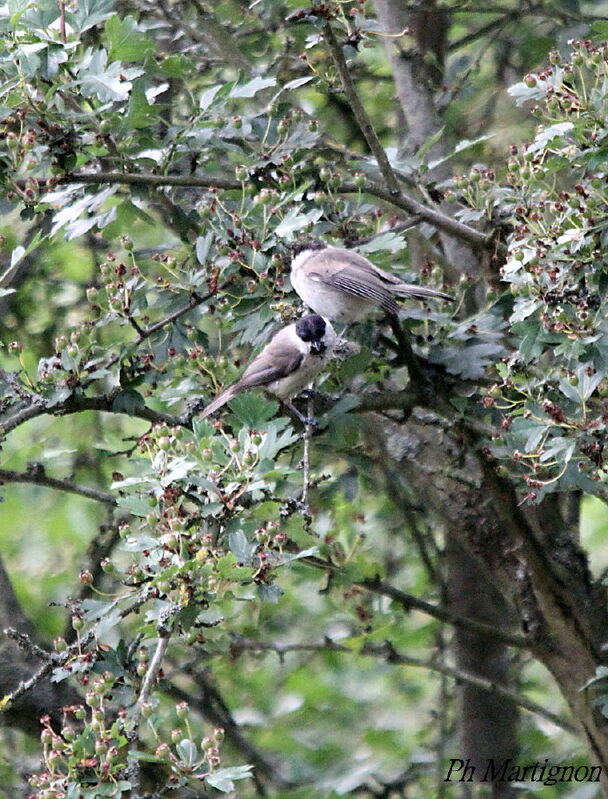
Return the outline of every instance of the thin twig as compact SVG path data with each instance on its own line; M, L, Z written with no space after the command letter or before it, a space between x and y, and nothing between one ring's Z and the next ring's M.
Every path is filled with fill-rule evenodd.
M377 578L367 578L357 584L375 593L389 597L403 607L405 611L417 610L433 617L441 621L489 636L496 640L508 645L523 648L529 648L530 644L524 636L516 635L499 630L493 626L470 618L460 616L443 607L429 603L403 591Z
M0 469L0 484L7 482L36 484L42 486L83 496L109 505L116 506L117 502L115 497L108 493L99 489L78 484L66 479L54 478L46 475L43 464L28 464L25 472L20 472Z
M459 669L445 665L434 660L424 660L400 653L388 642L380 644L368 641L357 652L363 655L383 658L389 663L427 669L454 678L457 682L465 683L509 699L519 706L548 720L560 728L576 734L578 730L573 723L499 683ZM284 644L258 641L245 638L235 637L233 645L234 650L272 651L283 657L284 653L300 651L313 652L333 651L352 654L356 651L327 638L322 644Z
M56 415L66 415L91 410L115 413L120 413L139 418L155 424L167 424L171 426L189 426L187 422L178 417L154 410L144 405L132 408L129 412L114 408L114 401L118 392L113 392L112 394L95 397L71 396L63 403L47 409L46 404L37 403L12 415L0 421L0 435L5 435L26 421L45 414Z
M45 661L50 658L50 653L33 642L30 636L13 628L8 628L4 630L5 635L15 641L21 649Z
M68 663L72 657L80 655L84 648L89 645L95 637L95 631L92 627L88 632L79 636L78 640L72 644L64 652L54 652L45 654L48 659L28 680L22 681L10 694L3 696L0 705L0 710L6 710L18 699L30 690L56 667L60 667ZM119 616L122 620L131 613L136 612L150 597L146 592L142 592L136 599L120 611ZM9 631L5 629L3 634L8 635Z
M412 385L415 390L422 391L423 387L430 382L422 370L419 359L413 350L406 332L403 328L397 314L389 314L389 322L396 339L398 346L399 355L405 364L407 368Z
M138 718L141 712L142 707L149 699L152 688L158 676L170 639L170 632L165 630L160 632L156 648L143 680L142 685L136 706L136 717Z
M170 631L163 629L159 631L159 636L154 654L145 673L138 698L132 712L133 730L130 734L130 746L136 749L139 738L138 729L143 707L148 703L152 689L158 677L170 638ZM141 774L141 768L138 760L134 757L130 763L128 775L131 786L130 796L134 799L139 796L139 789Z
M329 21L323 27L323 35L331 53L335 65L339 75L346 98L359 127L373 154L389 191L392 196L397 196L401 194L399 183L386 154L376 134L369 117L358 95L342 50L341 46L336 39Z
M59 11L60 9L59 25L60 39L62 43L66 44L66 32L65 9L65 3L63 0L59 0Z
M312 433L312 424L306 424L303 439L303 486L301 500L305 517L309 516L310 512L308 504L308 498L310 483L310 444ZM314 409L314 402L312 396L307 399L307 407L306 414L308 419L311 419Z

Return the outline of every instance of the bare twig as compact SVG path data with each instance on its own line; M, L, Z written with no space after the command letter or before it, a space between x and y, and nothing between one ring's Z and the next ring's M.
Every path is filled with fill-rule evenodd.
M310 442L312 434L312 424L306 424L303 439L303 487L301 496L301 500L303 507L305 518L310 515L308 504L308 496L310 484ZM314 412L314 405L313 398L309 397L307 401L307 418L311 418Z
M141 708L149 699L152 688L158 676L170 639L170 633L163 629L159 634L156 648L145 675L137 702L136 711L138 717L141 712Z
M546 719L561 728L576 734L578 730L572 722L550 711L533 701L499 683L438 662L434 660L424 660L400 653L388 642L380 644L368 641L357 651L364 655L384 658L388 663L427 669L454 678L457 682L465 683L509 699L519 706ZM272 651L281 656L288 652L299 651L313 652L334 651L353 654L354 650L327 638L320 644L285 644L257 641L251 639L236 637L233 645L235 650Z
M8 482L37 484L42 486L83 496L113 506L117 504L115 497L104 491L88 486L78 484L66 479L54 478L47 475L44 466L39 463L32 463L27 466L26 471L20 472L0 469L0 484Z
M59 2L60 17L59 18L59 25L60 39L62 43L66 44L66 32L65 9L65 1L61 0Z
M13 628L8 628L4 630L5 635L15 641L21 649L43 660L47 660L50 657L50 653L43 649L33 642L30 636Z
M332 57L341 80L343 89L358 125L376 160L390 194L395 197L401 194L398 181L384 149L381 144L376 134L369 117L358 95L342 50L341 46L336 39L329 22L324 25L323 35L331 53Z
M66 415L91 410L115 413L126 413L126 411L114 409L113 405L117 392L111 394L94 397L71 396L63 403L47 408L45 404L36 404L0 421L0 434L6 434L28 420L45 414L56 415ZM189 426L178 417L151 409L143 405L134 408L127 414L157 424L167 424L171 426Z
M403 607L405 611L417 610L444 622L465 628L472 631L489 636L508 645L523 648L529 648L530 644L525 637L508 633L497 629L494 626L458 615L440 606L434 605L402 591L387 583L382 581L378 578L368 578L357 583L357 584L375 593L389 597Z

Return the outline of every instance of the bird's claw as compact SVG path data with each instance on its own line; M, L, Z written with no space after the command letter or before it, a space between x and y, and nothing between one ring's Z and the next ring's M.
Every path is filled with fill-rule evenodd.
M320 397L320 393L314 389L310 388L304 388L299 394L300 398L310 399L314 399Z

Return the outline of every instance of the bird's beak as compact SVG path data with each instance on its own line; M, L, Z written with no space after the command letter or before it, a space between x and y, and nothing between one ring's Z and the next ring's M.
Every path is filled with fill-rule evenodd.
M320 355L324 353L326 349L326 344L321 341L315 341L311 343L311 352L315 354Z

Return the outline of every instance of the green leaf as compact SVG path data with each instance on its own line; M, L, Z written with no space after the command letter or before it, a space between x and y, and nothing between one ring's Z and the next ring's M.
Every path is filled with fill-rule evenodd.
M277 603L284 592L278 585L274 584L269 585L264 583L261 583L256 586L256 591L259 599L264 602Z
M190 62L182 55L176 54L165 57L160 64L159 69L162 75L168 78L176 79L183 78L188 70Z
M208 109L212 104L214 99L218 93L223 87L223 85L216 85L204 91L201 95L199 99L199 106L200 110L204 111Z
M237 562L245 564L250 564L257 547L257 543L250 543L242 530L238 530L229 534L228 539L229 548L235 557Z
M429 151L443 136L446 128L442 126L425 140L415 154L416 159L421 162L422 162L425 156Z
M176 749L177 754L181 761L188 765L190 767L194 766L198 757L198 750L196 744L189 739L185 738L178 742Z
M229 92L229 97L234 98L251 98L257 93L262 90L276 85L277 82L275 78L264 78L258 75L257 77L245 84L244 85L236 86Z
M245 765L236 767L221 769L214 772L205 778L206 783L220 791L227 792L234 790L234 781L251 778L253 766L249 765Z
M265 399L261 393L255 392L248 392L238 395L229 402L229 407L233 414L247 427L253 429L258 429L263 428L268 421L276 414L278 406L276 402Z
M126 120L128 129L137 129L144 128L151 124L156 118L158 112L156 107L149 104L147 99L144 80L139 80L134 83L129 99L128 111Z
M82 33L106 19L113 14L114 6L114 0L78 0L78 5L77 10L73 15L69 15L68 18L77 33Z
M104 28L109 43L108 54L108 61L122 61L129 62L142 60L155 49L153 43L144 32L139 31L137 22L132 16L127 16L122 19L116 15L106 21Z
M275 235L284 238L290 238L292 233L306 227L310 224L315 224L323 215L323 210L319 208L313 209L305 213L301 213L298 207L294 207L288 213L275 229Z
M212 244L214 240L214 235L213 231L210 231L203 236L199 236L196 240L195 250L197 259L200 265L205 265Z

